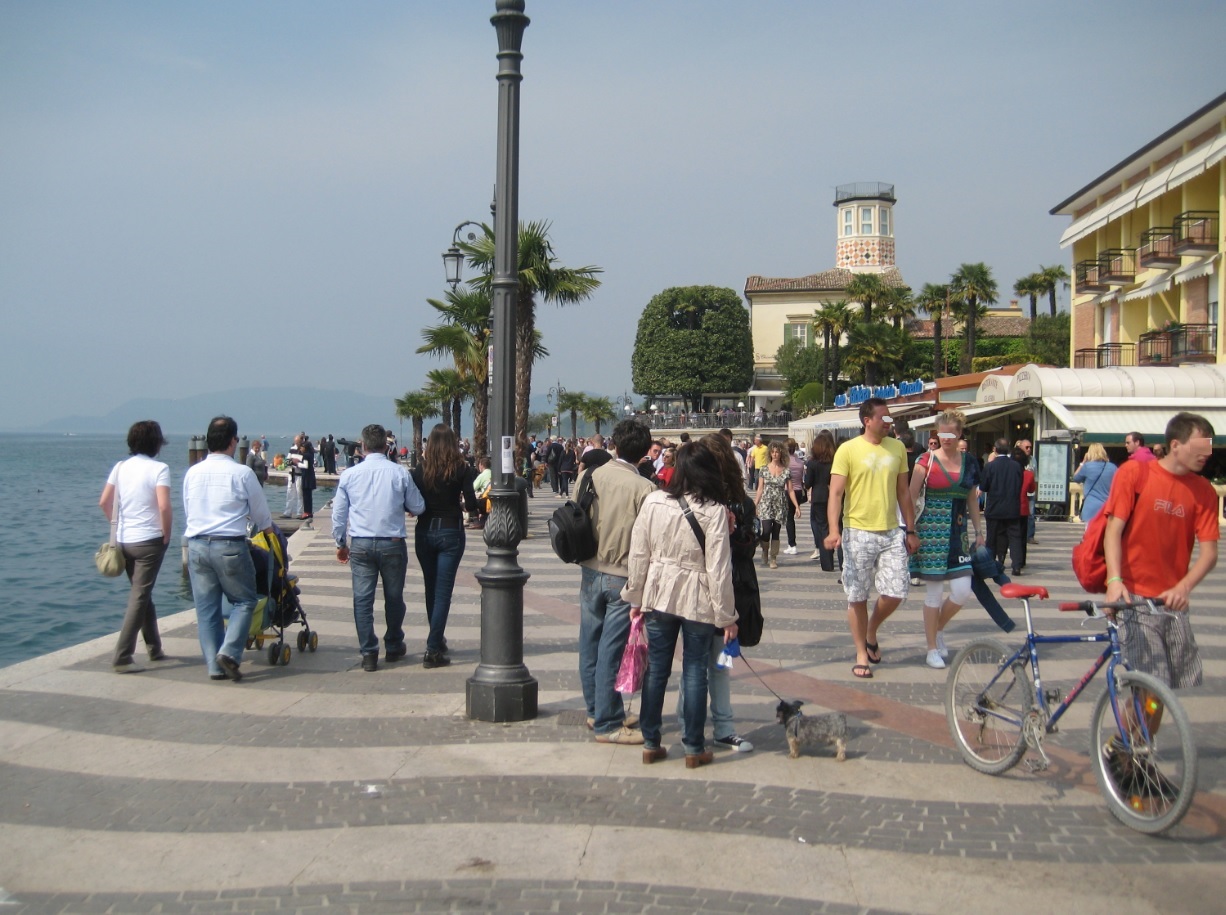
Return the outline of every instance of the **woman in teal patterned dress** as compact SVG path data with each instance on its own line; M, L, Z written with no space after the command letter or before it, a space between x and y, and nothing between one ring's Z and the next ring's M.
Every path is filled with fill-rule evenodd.
M975 548L984 542L983 525L978 504L979 464L969 453L958 450L965 417L958 411L945 411L936 420L939 448L929 451L916 462L911 482L911 495L915 500L926 487L926 506L916 522L921 547L911 557L911 572L927 584L923 610L927 650L926 664L935 669L944 669L948 653L943 634L944 628L970 598L972 579L971 557ZM974 531L974 541L968 538L967 522L968 514ZM949 595L943 595L948 581Z

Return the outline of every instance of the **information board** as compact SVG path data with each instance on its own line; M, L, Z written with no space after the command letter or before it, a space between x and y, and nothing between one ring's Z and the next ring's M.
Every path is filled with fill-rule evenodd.
M1036 468L1035 472L1037 487L1036 502L1041 503L1068 503L1071 451L1071 444L1062 442L1040 442L1035 444L1036 458Z

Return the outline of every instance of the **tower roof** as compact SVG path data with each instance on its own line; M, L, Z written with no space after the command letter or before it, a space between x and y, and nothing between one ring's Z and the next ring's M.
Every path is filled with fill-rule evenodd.
M880 182L860 182L837 186L834 203L836 207L843 203L856 200L876 200L895 203L894 185Z

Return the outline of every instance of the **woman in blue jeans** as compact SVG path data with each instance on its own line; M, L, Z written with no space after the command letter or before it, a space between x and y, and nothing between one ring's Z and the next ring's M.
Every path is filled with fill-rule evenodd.
M476 513L477 502L473 488L475 473L463 458L455 433L447 425L439 424L431 430L420 465L412 471L412 478L425 499L426 508L417 520L415 531L415 553L423 574L426 609L429 631L423 665L427 669L448 666L450 662L445 632L456 575L465 549L464 512Z
M726 491L719 454L706 439L685 444L678 450L675 472L668 488L647 495L632 529L627 582L621 594L630 607L631 619L646 615L649 662L643 689L641 720L644 763L651 764L668 756L660 741L664 699L678 637L682 639L684 708L683 742L687 769L711 763L714 755L706 749L704 733L707 707L708 668L712 640L720 628L725 642L736 637L737 629L730 556L728 511L724 504ZM690 517L702 533L701 539L694 529Z

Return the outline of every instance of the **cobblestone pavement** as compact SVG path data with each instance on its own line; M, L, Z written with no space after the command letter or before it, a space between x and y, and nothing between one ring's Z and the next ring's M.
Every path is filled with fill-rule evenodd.
M1226 570L1220 569L1197 591L1197 628L1207 685L1184 695L1201 755L1200 795L1184 823L1165 838L1146 838L1115 823L1096 792L1087 759L1089 699L1077 704L1049 745L1054 766L1037 774L1022 766L1000 778L978 775L963 764L948 735L943 712L944 674L926 668L918 599L910 600L881 630L884 661L870 681L855 681L841 587L808 558L813 541L802 523L797 556L781 556L778 571L760 570L768 631L735 671L734 698L739 731L756 745L752 754L720 753L713 766L685 771L675 726L664 734L672 759L647 768L635 748L595 744L586 730L576 660L578 570L554 559L543 526L557 501L547 494L532 501L532 535L521 544L520 562L531 574L525 594L525 660L540 686L540 716L509 726L464 718L465 683L478 659L481 540L471 534L448 627L454 666L428 671L420 665L425 629L420 575L409 575L409 658L363 673L353 631L348 569L335 563L324 512L290 544L319 651L293 654L289 666L270 667L262 651L247 654L242 684L208 681L189 612L163 622L170 661L122 678L109 672L110 637L0 670L0 907L7 912L728 912L1013 911L1017 909L1141 912L1214 910L1226 885L1226 631L1220 612L1226 593ZM790 761L773 713L777 694L849 715L848 762L836 763L827 749ZM1067 564L1080 525L1041 524L1024 581L1048 585L1057 600L1080 596ZM1073 644L1044 654L1044 681L1067 689L1088 668L1091 651ZM1000 635L982 611L968 606L949 628L951 647L977 635ZM1081 622L1046 605L1036 611L1041 631L1076 631Z

